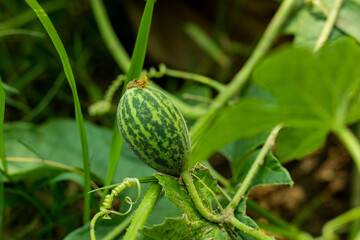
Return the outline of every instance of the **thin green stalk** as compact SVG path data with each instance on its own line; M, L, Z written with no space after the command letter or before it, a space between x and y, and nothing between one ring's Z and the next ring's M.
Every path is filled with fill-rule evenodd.
M282 127L282 125L278 125L273 129L256 158L246 176L240 187L237 191L232 200L229 204L226 209L229 211L234 211L237 207L250 185L253 178L257 172L257 171L264 160L266 156L274 142L279 131Z
M162 188L159 184L155 183L151 185L150 186L147 192L142 200L140 205L136 211L135 215L123 239L126 240L136 240L138 235L138 231L144 226L148 219L150 215L161 192Z
M61 73L55 81L55 82L43 98L35 108L22 119L25 121L30 121L32 120L42 112L48 105L55 96L62 86L65 79L64 75Z
M262 224L261 222L257 222L260 228L273 233L280 234L284 236L293 238L294 239L313 239L310 235L304 232L302 232L295 226L282 219L266 209L262 207L254 201L248 198L246 203L248 208L252 211L256 213L267 220L273 224Z
M259 240L274 240L276 239L272 236L269 236L253 228L248 226L240 221L234 217L229 217L231 218L226 218L226 222L234 226L243 232Z
M3 132L4 124L5 106L5 92L4 90L2 80L0 75L0 156L2 160L3 169L6 175L7 173L8 175L8 168L6 158L5 146L4 141L4 136ZM1 233L0 235L1 237Z
M288 223L288 222L273 214L273 213L262 207L254 201L252 199L248 198L246 202L246 206L252 211L256 213L260 216L266 219L270 222L284 228L294 228L293 226Z
M192 80L203 84L211 87L215 89L220 92L224 90L225 89L225 85L212 79L202 75L198 74L181 71L167 68L165 74L168 76L175 77L187 80Z
M344 126L345 127L339 127L341 128L335 130L335 132L340 139L341 140L348 150L354 161L358 169L359 172L360 170L360 144L356 137L352 132L351 130Z
M127 215L125 219L121 221L121 223L114 228L106 235L101 239L103 240L112 240L119 236L122 232L126 229L133 219L135 215L135 211L134 210L131 214Z
M325 43L329 37L334 27L340 10L344 0L334 0L333 2L333 6L329 14L325 23L325 25L321 32L319 37L315 45L314 50L314 51L318 51Z
M191 197L196 208L202 216L210 221L214 222L219 223L224 221L224 217L221 215L216 215L210 212L210 210L206 208L203 204L201 199L195 187L191 174L188 170L186 170L181 173L181 178L182 178Z
M72 91L74 101L75 111L75 116L77 124L81 142L84 173L84 210L83 221L85 222L89 221L90 215L90 197L87 193L90 189L90 165L87 139L85 129L83 116L81 111L81 107L77 92L75 80L68 56L66 52L65 48L62 42L51 21L44 10L39 4L36 0L25 0L29 6L33 9L43 26L46 30L52 41L60 57L64 70L66 76Z
M324 239L336 239L336 236L335 231L351 222L360 218L360 207L358 207L350 210L333 219L325 224L322 230L323 234Z
M235 94L237 92L242 88L248 79L250 75L256 66L270 48L276 39L288 17L295 6L300 0L284 0L281 4L275 15L269 24L258 44L250 57L242 68L227 86L216 98L212 103L209 108L206 114L195 123L191 129L190 133L192 142L194 146L201 136L208 127L210 123L214 118L217 113Z
M224 67L229 64L230 60L224 52L220 49L215 41L204 32L201 28L196 25L192 23L188 23L184 25L184 30L193 41L221 66Z
M267 232L271 232L271 233L280 235L283 237L289 238L292 239L299 239L297 233L294 232L289 229L284 227L280 227L276 225L266 224L265 224L261 222L257 222L257 223L259 227Z
M298 227L300 227L314 212L320 205L323 201L323 194L322 192L318 194L305 206L304 206L294 219L293 218L292 224L293 224Z
M102 0L90 0L91 7L93 11L94 16L102 37L110 53L122 71L125 72L127 71L130 65L130 60L128 55L121 43L117 37L108 17L105 7Z
M352 178L352 182L351 201L351 205L352 207L356 207L360 206L360 190L359 186L360 178L360 173L354 168L352 172L353 177ZM358 234L360 238L360 219L355 221L354 221L350 228L349 233L349 239L355 239L355 236Z

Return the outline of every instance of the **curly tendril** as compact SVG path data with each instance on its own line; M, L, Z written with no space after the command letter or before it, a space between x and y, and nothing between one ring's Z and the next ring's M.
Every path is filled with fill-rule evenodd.
M111 220L110 213L115 214L121 216L123 216L127 214L132 210L132 206L138 202L140 198L141 194L141 188L139 180L136 178L124 178L122 182L114 188L112 190L110 194L106 195L106 196L102 205L100 208L100 212L94 215L94 216L91 221L90 226L90 230L91 240L96 240L95 233L95 224L98 218L101 217L104 219L108 219ZM125 188L135 187L133 186L137 186L138 190L138 194L136 200L134 201L128 196L124 197L125 202L130 205L128 210L126 212L122 213L117 211L111 210L112 205L114 197L118 196Z

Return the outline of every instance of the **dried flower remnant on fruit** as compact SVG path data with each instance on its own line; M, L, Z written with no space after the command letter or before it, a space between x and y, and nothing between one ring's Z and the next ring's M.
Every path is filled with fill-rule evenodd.
M136 87L140 89L142 89L151 83L148 82L148 80L146 76L143 76L138 79L137 78L131 81L127 84L127 89L130 89Z

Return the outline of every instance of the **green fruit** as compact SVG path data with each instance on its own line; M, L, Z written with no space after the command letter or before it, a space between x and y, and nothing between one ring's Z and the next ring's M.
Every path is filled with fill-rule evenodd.
M164 93L154 88L144 85L147 87L133 87L127 90L121 99L118 107L117 116L119 128L124 141L131 150L145 163L156 170L165 173L176 176L180 175L186 162L190 156L191 146L188 130L184 119L178 108L174 104Z

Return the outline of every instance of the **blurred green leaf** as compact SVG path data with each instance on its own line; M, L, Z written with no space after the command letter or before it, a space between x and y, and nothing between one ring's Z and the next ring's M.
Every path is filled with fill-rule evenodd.
M315 129L310 129L304 128L300 129L294 128L283 128L279 133L277 137L275 146L276 148L275 152L278 157L280 162L284 163L290 161L294 159L300 159L306 155L312 152L320 147L324 145L325 139L327 135L327 131Z
M333 0L325 0L320 3L321 7L315 4L311 7L304 3L299 7L297 12L289 22L285 30L286 33L295 34L294 45L303 45L313 47L318 39L319 35L325 24L326 16L330 11L333 4ZM352 0L345 0L341 8L335 25L329 39L333 39L341 35L347 34L353 37L360 43L360 29L352 23L360 21L360 6L359 2Z
M6 124L4 128L4 138L7 140L5 145L8 157L42 158L64 164L75 168L82 169L81 152L81 147L76 122L68 119L54 119L38 126L22 122ZM91 163L91 172L99 178L103 180L106 175L107 165L107 161L109 154L109 147L111 140L111 131L105 128L99 127L86 122L85 127L88 134L89 142L89 148ZM120 157L122 164L116 167L117 170L114 178L114 182L121 182L124 177L141 177L151 175L154 171L141 162L126 146L124 146ZM48 170L57 171L59 170L44 164L37 163L9 162L9 172L13 179L18 180L29 177L45 177L54 173ZM35 153L24 145L24 142L37 152Z
M293 43L298 46L305 46L314 47L317 40L325 24L326 18L321 14L316 14L311 11L309 7L303 4L294 15L294 16L289 22L287 26L284 31L288 34L292 34L296 36L295 37ZM336 28L334 28L329 38L332 39L343 34Z

